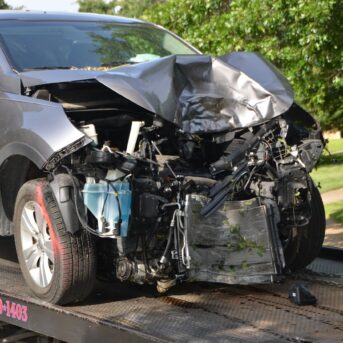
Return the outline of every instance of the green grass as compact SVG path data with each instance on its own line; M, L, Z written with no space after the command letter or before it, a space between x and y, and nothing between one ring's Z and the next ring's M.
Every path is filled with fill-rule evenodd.
M331 139L333 140L329 140L328 145L327 143L326 147L332 155L338 152L343 152L343 139ZM326 155L328 154L325 150L324 153Z
M320 166L315 170L311 174L315 184L319 185L321 193L336 189L343 188L343 164L329 165L324 165Z
M343 139L333 139L329 141L326 147L332 155L330 156L326 150L320 159L319 163L317 167L311 174L312 178L314 179L315 183L320 185L320 192L323 193L332 190L343 188Z
M325 149L320 159L319 163L317 167L311 174L312 178L314 179L315 183L320 185L320 192L323 193L332 190L343 188L343 139L333 139L329 141L326 147L329 151L331 155L331 157Z
M343 224L343 201L339 201L334 203L328 204L325 205L326 219L330 219L340 223Z
M329 157L325 155L321 157L320 161L317 167L311 174L312 178L314 179L315 183L320 185L320 192L323 193L332 190L343 188L343 153L338 153Z

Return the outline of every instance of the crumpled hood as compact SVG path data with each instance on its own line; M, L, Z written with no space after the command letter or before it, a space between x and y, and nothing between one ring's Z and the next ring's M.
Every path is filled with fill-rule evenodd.
M212 133L248 127L262 123L287 111L293 103L293 92L288 82L273 65L268 62L260 55L256 53L236 52L217 58L204 55L174 55L138 64L119 67L106 72L75 70L61 70L25 72L20 74L24 86L28 87L41 84L67 82L91 79L95 79L117 93L143 108L160 116L168 121L176 124L186 132L193 133Z

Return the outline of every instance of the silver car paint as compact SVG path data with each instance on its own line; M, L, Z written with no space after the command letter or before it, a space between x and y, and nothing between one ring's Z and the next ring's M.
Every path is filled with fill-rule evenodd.
M20 155L25 156L35 163L38 168L43 168L47 162L52 156L68 146L83 139L84 135L79 130L74 127L68 119L61 105L56 103L50 102L16 94L0 92L0 106L1 110L0 123L0 165L9 157L15 155ZM84 142L86 145L90 140Z

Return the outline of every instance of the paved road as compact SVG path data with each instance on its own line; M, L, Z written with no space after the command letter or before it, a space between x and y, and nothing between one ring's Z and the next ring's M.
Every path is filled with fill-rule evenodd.
M343 248L343 225L339 223L335 222L331 220L327 220L325 236L324 245L327 246L331 246L336 247Z
M323 201L326 204L335 202L343 200L343 190L342 188L340 189L334 190L327 192L321 194Z

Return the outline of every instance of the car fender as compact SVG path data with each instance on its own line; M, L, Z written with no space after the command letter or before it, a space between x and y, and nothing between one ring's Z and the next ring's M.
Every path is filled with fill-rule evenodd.
M39 169L52 169L57 162L65 156L91 142L85 135L72 125L60 104L20 95L10 93L0 92L0 165L9 157L15 155L21 155L26 157L32 161Z

